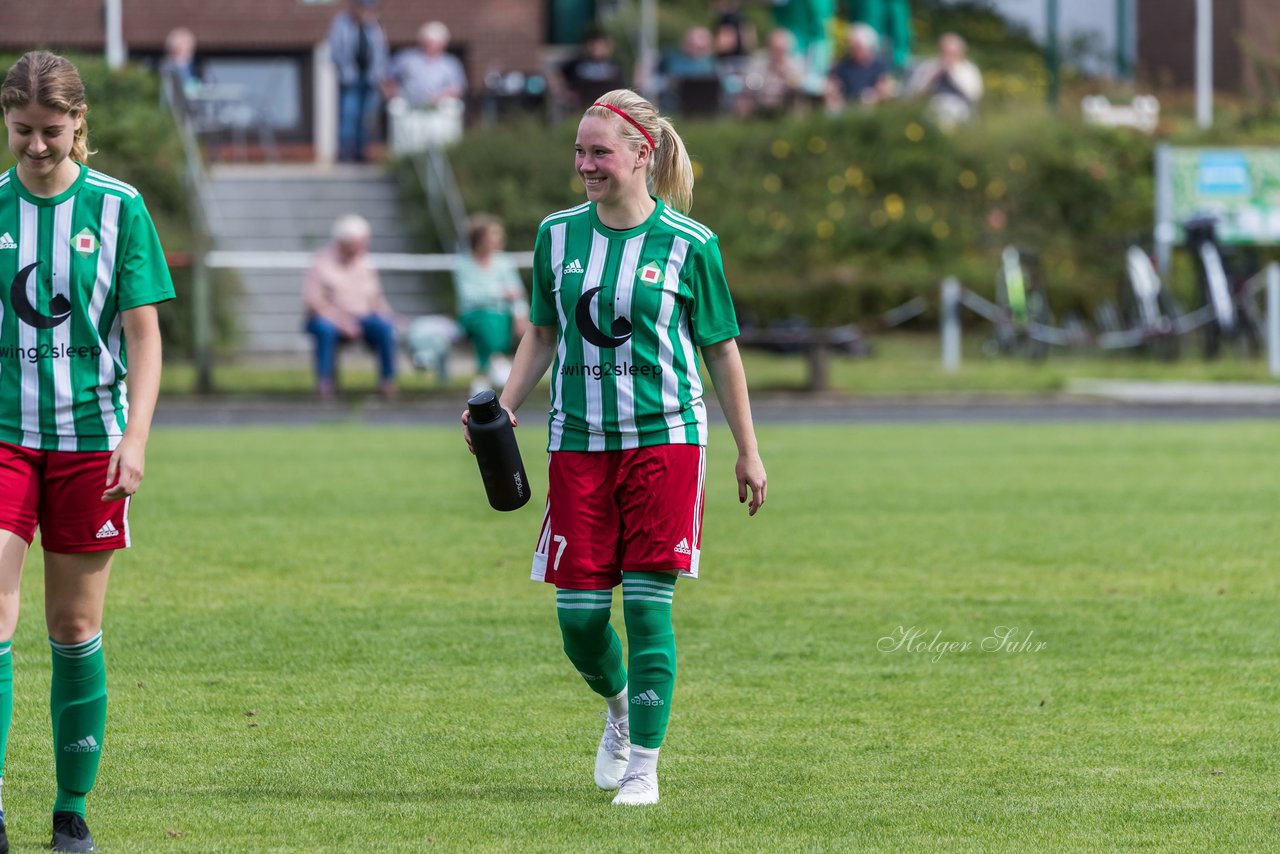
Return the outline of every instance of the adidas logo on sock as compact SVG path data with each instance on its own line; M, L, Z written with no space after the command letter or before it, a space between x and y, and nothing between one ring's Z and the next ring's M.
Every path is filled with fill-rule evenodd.
M16 249L17 245L10 232L6 232L2 235L0 235L0 250L9 250Z
M692 550L691 549L687 538L682 538L679 544L673 549L676 553L684 555L691 555Z
M110 520L107 520L97 533L95 538L102 539L118 536L119 532L114 526Z
M580 676L582 676L585 680L590 681L597 681L604 678L603 675L595 675L587 673L582 671L578 671Z
M96 741L92 735L86 737L63 747L64 752L78 753L100 752L100 746Z
M659 706L664 705L664 702L651 688L645 692L632 697L630 701L631 704L647 706Z
M562 267L562 274L569 274L573 273L582 274L584 271L579 259L575 259Z

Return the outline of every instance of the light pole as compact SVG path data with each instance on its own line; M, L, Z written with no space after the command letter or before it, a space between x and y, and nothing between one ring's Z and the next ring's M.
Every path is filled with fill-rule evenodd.
M124 65L126 58L126 54L122 30L123 0L106 0L104 5L105 43L105 59L109 68L117 69Z
M1116 34L1115 69L1117 78L1124 80L1130 77L1128 46L1129 0L1116 0Z
M1207 128L1212 124L1213 100L1213 91L1212 0L1196 0L1196 35L1195 42L1196 70L1195 74L1196 86L1196 122L1202 128Z
M1047 100L1050 105L1056 107L1059 99L1059 82L1058 23L1058 5L1057 0L1046 0L1046 24L1045 65L1048 78Z

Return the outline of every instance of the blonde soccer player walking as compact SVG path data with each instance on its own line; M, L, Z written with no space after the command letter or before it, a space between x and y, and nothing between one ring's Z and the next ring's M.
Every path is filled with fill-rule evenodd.
M674 698L676 653L671 609L677 577L698 577L708 428L698 356L705 362L739 453L735 469L739 498L754 516L766 499L766 473L758 451L743 368L735 340L739 332L715 233L689 216L694 176L684 144L670 122L638 94L622 88L601 96L582 116L575 143L575 165L588 201L547 217L539 228L535 249L530 333L523 338L499 402L514 414L547 369L551 368L548 505L534 559L532 578L555 585L557 612L565 653L589 687L605 699L608 714L595 762L595 783L604 790L618 789L615 805L646 805L659 801L657 765ZM620 584L628 645L627 661L610 621L613 588Z

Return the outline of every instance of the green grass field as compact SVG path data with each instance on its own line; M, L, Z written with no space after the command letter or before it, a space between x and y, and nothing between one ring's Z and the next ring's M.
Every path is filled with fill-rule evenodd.
M636 851L1265 849L1280 832L1275 714L1280 701L1277 430L1270 422L1191 425L764 427L759 432L771 480L768 506L753 520L736 501L728 433L713 433L701 580L680 583L674 607L681 664L657 807L623 812L590 779L601 708L561 654L550 589L526 581L545 488L540 426L522 428L536 503L508 516L487 510L474 465L455 430L340 427L160 431L152 440L147 481L131 515L136 546L117 561L105 627L112 701L102 774L89 806L90 824L104 851ZM17 704L4 785L6 817L17 853L47 845L52 782L39 556L34 553L24 582L25 615L15 642ZM1000 627L1014 627L1022 651L981 649ZM936 636L970 649L919 649ZM892 646L914 628L922 633L910 650Z

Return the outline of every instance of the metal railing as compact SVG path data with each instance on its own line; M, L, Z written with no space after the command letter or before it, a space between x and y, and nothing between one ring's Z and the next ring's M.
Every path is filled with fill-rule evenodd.
M443 250L453 252L462 250L466 243L467 225L467 215L464 203L451 166L443 147L431 145L416 156L410 156L421 185L428 210Z
M193 234L192 259L192 312L193 355L196 368L196 392L205 394L213 391L213 359L211 286L206 256L211 247L210 208L204 160L190 113L184 106L184 96L176 90L177 80L162 74L161 84L165 101L176 124L184 151L185 166L184 175Z

